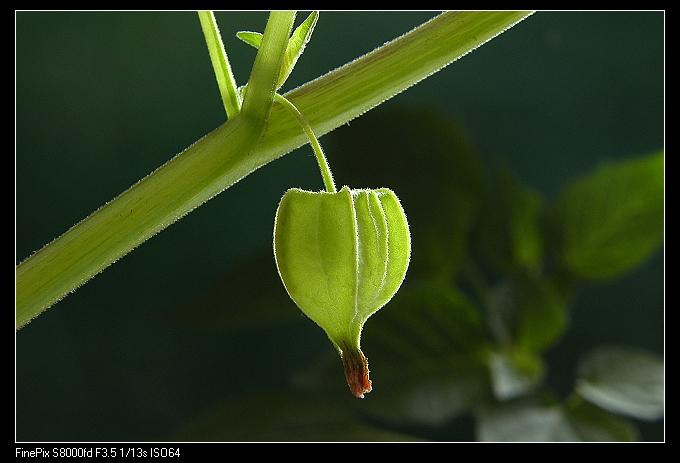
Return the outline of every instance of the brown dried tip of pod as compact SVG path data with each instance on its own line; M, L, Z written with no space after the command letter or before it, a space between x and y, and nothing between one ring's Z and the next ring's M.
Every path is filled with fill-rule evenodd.
M353 395L358 398L364 398L365 393L371 392L372 388L372 383L369 377L368 361L361 350L344 349L341 354L344 371L348 386Z

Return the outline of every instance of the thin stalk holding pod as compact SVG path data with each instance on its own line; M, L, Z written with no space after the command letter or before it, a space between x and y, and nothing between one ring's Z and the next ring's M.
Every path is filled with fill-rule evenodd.
M296 106L280 94L276 93L274 96L274 100L285 107L294 115L307 136L309 140L316 157L323 180L326 191L330 193L335 193L337 192L333 177L325 155L310 125Z

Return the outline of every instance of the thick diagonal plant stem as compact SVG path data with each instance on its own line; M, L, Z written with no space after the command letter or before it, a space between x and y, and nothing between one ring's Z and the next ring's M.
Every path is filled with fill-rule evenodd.
M307 139L294 117L281 105L271 106L275 82L292 23L293 12L272 12L248 85L241 113L213 131L18 265L16 271L16 329L21 328L33 318L139 245L192 210L262 166L306 143ZM317 136L329 132L432 74L526 18L532 12L446 12L380 48L285 95L305 116ZM263 135L253 144L261 131L269 112Z
M23 262L17 267L16 322L17 330L35 316L144 241L180 218L224 189L223 178L247 163L246 158L261 135L271 108L278 77L295 16L295 12L272 12L267 23L261 48L256 57L241 111L218 130L212 132L116 198Z

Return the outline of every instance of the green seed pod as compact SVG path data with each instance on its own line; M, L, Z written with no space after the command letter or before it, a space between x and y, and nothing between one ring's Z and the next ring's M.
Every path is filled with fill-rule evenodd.
M364 190L351 190L346 186L336 193L307 191L290 188L283 197L276 213L274 236L274 251L277 268L288 294L300 309L325 331L341 355L348 386L356 397L363 398L363 394L372 390L367 361L360 348L360 338L363 325L369 317L388 302L398 290L405 276L410 258L410 235L406 217L397 196L390 189Z

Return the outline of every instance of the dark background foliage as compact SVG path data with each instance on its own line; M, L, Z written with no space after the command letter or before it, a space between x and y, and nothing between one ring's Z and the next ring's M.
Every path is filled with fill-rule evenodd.
M389 365L378 356L371 362L375 391L360 403L346 392L339 364L323 334L286 297L271 256L273 216L280 197L288 187L319 189L322 185L310 148L305 146L253 174L147 242L16 334L16 416L18 440L163 440L408 439L475 440L471 416L432 418L427 425L397 422L384 414L399 408L390 404ZM404 288L415 288L412 305L422 307L417 282L455 280L460 259L470 244L457 241L457 234L476 218L493 218L493 210L470 207L480 194L469 169L488 179L502 165L549 202L573 179L606 162L648 153L663 147L663 13L571 13L541 12L377 109L322 138L339 186L394 188L413 222L427 224L411 230L425 249L413 263ZM195 13L23 13L17 13L16 64L16 258L20 261L225 120L198 20ZM548 386L559 397L566 397L573 386L577 361L596 346L617 343L663 354L663 255L658 250L640 266L620 277L582 286L570 307L569 329L545 353ZM358 13L322 12L314 37L284 89L290 89L351 60L432 17L435 13ZM237 30L263 30L266 13L216 13L238 83L246 82L255 52L233 37ZM381 312L365 326L365 350L371 359L371 341L378 351ZM469 351L465 336L480 327L463 308L456 341ZM637 422L644 440L662 440L663 421ZM319 373L338 388L311 387ZM402 346L417 339L417 329L406 326ZM466 369L466 357L448 357L454 368ZM427 390L415 377L412 388Z

